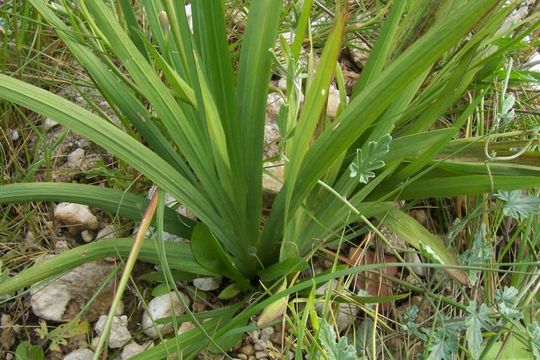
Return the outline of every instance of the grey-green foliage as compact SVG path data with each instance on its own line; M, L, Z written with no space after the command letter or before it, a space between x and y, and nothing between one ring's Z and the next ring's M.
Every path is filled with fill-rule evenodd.
M468 315L466 319L466 338L469 351L474 359L478 359L483 350L483 344L482 329L489 329L491 325L491 321L489 318L489 311L485 303L478 307L476 301L471 301L467 307Z
M529 195L523 195L522 190L517 190L513 191L500 191L496 193L496 197L504 201L503 210L504 214L517 220L522 220L533 214L538 214L540 211L540 198Z
M488 262L491 256L491 250L489 242L486 237L487 237L486 225L482 224L480 228L474 236L473 242L471 247L464 252L460 257L461 263L468 265L477 265L482 264ZM477 282L480 271L478 270L472 269L468 271L469 278L471 283L474 284Z
M498 311L503 315L510 318L517 320L523 318L523 314L520 310L516 308L516 304L518 297L518 290L514 287L506 287L505 285L504 289L496 289L495 299L497 304Z
M327 358L331 360L356 360L357 356L356 351L353 345L348 344L348 341L346 337L342 337L339 341L336 341L336 334L333 329L332 326L327 323L325 319L319 319L320 325L319 333L318 338L325 351Z
M448 329L443 327L438 327L431 335L431 339L429 349L429 355L426 360L452 360L454 355L458 349L458 333L455 331L448 331Z
M388 134L376 141L371 141L361 149L357 149L356 154L356 159L349 165L350 173L350 177L353 178L358 177L360 183L367 184L371 178L375 178L375 174L373 171L381 168L385 166L385 162L381 160L389 151L389 145L392 139L392 137Z

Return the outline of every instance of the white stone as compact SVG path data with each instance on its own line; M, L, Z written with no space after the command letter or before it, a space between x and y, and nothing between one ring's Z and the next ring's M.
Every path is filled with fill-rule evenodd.
M160 333L164 335L170 334L173 330L173 323L163 324L155 324L154 322L159 319L171 317L175 314L177 316L184 314L184 306L182 302L178 297L175 292L171 292L157 297L151 300L148 305L148 309L143 313L142 322L143 330L145 334L153 338L158 337ZM190 305L191 301L188 296L180 292L180 296L182 297L184 303L188 306Z
M359 39L356 39L351 41L349 48L349 52L354 63L358 68L363 69L369 57L370 53L370 49L368 45L363 41Z
M79 204L62 202L57 205L54 211L54 216L57 221L65 225L71 226L79 230L79 232L86 229L94 230L98 228L99 224L97 219L91 212L88 206Z
M332 85L330 85L329 90L328 96L327 107L326 112L329 117L335 118L340 105L340 97L338 89L336 88Z
M83 159L84 161L85 150L81 148L79 148L67 155L67 159L66 166L69 168L75 169L79 169L82 167Z
M195 328L196 326L190 321L186 321L188 322L183 322L180 326L177 332L177 335L181 335Z
M266 123L264 130L264 158L269 158L274 157L278 155L278 144L281 138L281 134L278 125L275 123Z
M267 99L267 111L266 116L267 122L276 122L281 107L284 103L284 100L281 94L277 92L273 92L268 94ZM283 79L281 79L278 83L278 87L279 85ZM286 81L285 84L286 87Z
M59 253L69 250L69 246L67 242L63 240L58 240L60 241L56 241L55 246L55 250L58 254Z
M95 294L97 290L102 286L104 281L114 269L115 265L100 261L94 261L82 265L52 281L46 281L32 286L30 290L30 304L35 315L45 320L58 321L65 321L72 320ZM93 313L98 313L102 311L106 311L110 305L110 300L114 291L114 282L111 282L105 286L102 294L94 301L89 309ZM49 258L52 256L47 256L43 258ZM68 312L68 304L70 305Z
M416 252L407 252L404 257L405 261L409 263L423 264L420 258ZM425 275L424 268L420 266L411 266L412 271L419 276L423 276Z
M347 329L351 325L353 324L357 316L358 312L358 308L352 304L344 303L339 303L338 308L337 314L337 318L335 319L338 330L341 332Z
M127 360L141 353L146 349L145 346L137 344L136 342L131 342L123 348L123 350L120 356L120 360Z
M83 241L87 243L92 241L94 238L93 234L89 230L85 230L81 232L81 237Z
M51 284L38 291L31 289L31 294L30 303L34 314L43 319L55 321L61 321L66 309L68 303L71 299L71 294L66 284L55 281Z
M59 125L59 123L49 118L46 118L43 123L43 126L45 130L49 130Z
M222 276L218 276L214 277L206 277L198 278L193 280L193 284L198 290L205 291L212 291L218 289L221 284L222 280Z
M12 130L11 133L11 137L12 141L14 141L18 140L20 136L19 137L19 132L16 130Z
M263 191L271 193L278 193L281 189L283 185L284 173L284 164L275 163L266 168L267 174L265 171L263 174L262 181Z
M84 348L86 349L79 349L72 352L66 355L63 359L64 360L92 360L94 356L94 352L92 350L88 349Z
M127 316L124 315L120 316L114 316L112 324L110 333L108 346L112 349L119 348L123 346L131 339L131 335L127 327L128 325L128 320ZM107 319L108 315L104 315L99 318L94 328L99 337L101 336L105 326Z
M96 237L96 239L110 239L118 237L116 226L108 224L103 227L98 233Z

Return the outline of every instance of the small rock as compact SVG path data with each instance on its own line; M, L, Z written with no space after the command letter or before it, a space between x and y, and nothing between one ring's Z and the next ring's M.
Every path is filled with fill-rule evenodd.
M177 333L179 335L181 335L195 328L196 326L190 321L186 321L188 322L183 322L180 326Z
M355 38L349 42L350 45L348 49L352 61L359 69L363 69L369 57L370 52L370 48L362 39Z
M46 118L43 123L44 130L49 130L59 125L59 123L49 118Z
M254 345L254 350L257 351L265 351L267 347L264 341L258 340Z
M98 233L96 237L96 239L110 239L118 237L116 226L108 224L103 227Z
M93 234L89 230L85 230L81 232L81 237L83 241L87 243L91 242L94 238Z
M260 338L260 331L256 330L252 330L254 331L248 332L249 336L253 342L257 342Z
M248 359L248 355L247 355L240 353L238 354L237 355L237 359L246 360Z
M269 174L263 172L262 181L263 191L266 192L276 194L280 191L283 185L284 173L284 165L281 163L275 163L266 168Z
M407 252L406 254L405 252L404 260L409 263L423 264L420 258L416 252ZM420 266L411 266L411 270L416 274L419 276L423 276L425 275L424 268Z
M48 281L34 285L30 290L30 304L35 315L45 320L58 321L68 321L74 319L85 306L90 299L95 296L96 291L103 285L103 282L115 268L115 264L110 264L103 261L94 261L82 265L52 281ZM91 321L95 320L100 315L107 312L112 300L114 293L114 281L111 281L97 296L85 314L87 319Z
M278 125L275 123L269 123L265 124L264 133L264 158L271 158L279 155L278 148L278 143L281 138L281 134Z
M80 169L84 160L85 150L81 148L79 148L68 154L67 158L66 167L74 169Z
M12 130L11 133L11 137L12 141L17 141L19 138L20 137L18 131L16 130Z
M425 210L423 209L414 209L410 211L409 210L409 215L412 217L417 221L424 226L427 226L428 224L428 217Z
M123 348L123 350L120 356L120 360L127 360L133 357L138 354L142 353L146 348L146 347L135 342L131 342Z
M344 303L339 303L337 312L336 325L339 331L342 332L348 328L349 326L353 324L356 319L358 312L358 308L352 304Z
M61 253L65 251L69 250L69 246L67 242L63 240L60 240L55 242L54 246L57 253Z
M154 321L164 318L170 317L174 314L178 316L184 314L184 306L174 291L166 294L157 297L151 300L148 305L148 309L144 313L142 319L142 325L145 334L153 338L157 338L159 334L166 335L173 331L173 323L163 324L154 324ZM189 306L191 301L187 295L180 293L180 295L185 303Z
M274 333L275 332L273 327L267 327L261 330L261 340L266 342L267 340L268 342Z
M112 349L119 348L123 346L131 339L131 335L127 327L128 325L128 320L127 316L123 315L124 316L114 316L110 333L108 346ZM107 319L107 315L102 315L99 319L94 328L99 337L101 335L105 326Z
M256 354L255 353L255 349L253 345L251 343L240 348L239 351L242 354L244 354L248 356Z
M340 97L338 89L336 88L332 85L330 85L329 90L328 96L327 107L326 112L328 117L334 118L336 117L340 104Z
M198 290L205 291L212 291L218 289L221 284L222 280L222 276L217 276L213 277L208 277L198 278L193 280L193 284Z
M281 94L277 92L270 92L267 97L267 105L266 122L273 122L277 121L277 120L281 106L284 104L284 100ZM278 87L281 81L281 79L278 83ZM286 81L285 84L286 87Z
M267 358L267 354L268 355L265 351L259 351L255 353L255 356L257 360L259 360Z
M54 217L59 222L70 227L70 231L74 234L80 233L83 229L95 230L98 228L99 224L97 219L91 212L88 206L74 203L66 203L64 202L57 205L54 211Z
M92 360L94 355L94 353L92 350L84 348L85 349L79 349L72 352L66 355L63 359L64 360Z

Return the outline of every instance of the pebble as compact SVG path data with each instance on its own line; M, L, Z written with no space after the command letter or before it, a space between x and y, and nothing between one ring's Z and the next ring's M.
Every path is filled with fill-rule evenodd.
M240 353L241 354L237 354L237 358L242 360L246 360L248 359L248 355L247 355Z
M81 232L81 237L84 242L87 243L91 242L94 238L93 233L88 230L85 230Z
M84 149L80 148L79 148L67 155L67 158L66 167L74 169L78 169L81 168L84 159L85 151Z
M188 322L183 322L180 326L177 333L179 335L181 335L195 328L196 326L190 321L186 321Z
M332 85L330 85L329 90L328 96L327 107L326 112L328 117L334 118L336 117L340 104L340 97L338 89Z
M103 284L104 279L114 270L115 266L102 261L94 261L82 265L52 281L48 281L34 285L30 290L30 304L35 315L45 320L58 321L68 321L74 319L91 298L94 297L96 292ZM91 321L96 319L100 315L107 312L111 302L114 292L114 281L110 281L92 303L85 316ZM42 257L41 261L54 256L53 254Z
M266 359L268 354L264 351L259 351L255 353L255 355L256 359L260 360L262 359Z
M79 204L62 202L55 207L54 214L55 219L59 222L70 227L71 232L76 234L86 229L91 230L96 230L99 225L97 218L93 215L88 206Z
M156 320L170 317L174 314L178 316L184 314L184 306L177 296L175 292L171 292L157 297L151 300L148 305L148 309L143 313L142 324L144 333L150 337L154 338L158 337L160 333L164 335L170 334L173 330L173 323L163 324L153 324ZM180 295L185 303L189 306L191 302L190 298L186 295L180 292Z
M258 340L254 345L254 350L257 351L262 351L266 350L266 344L262 341Z
M247 344L249 345L245 345L239 349L239 352L246 355L246 359L248 355L254 355L255 353L255 349L253 345L251 344Z
M121 348L127 342L132 338L130 333L127 327L128 325L128 320L127 316L123 315L121 316L114 316L110 333L108 346L112 349ZM100 337L105 327L108 315L102 315L99 319L95 325L94 329Z
M16 130L12 130L11 133L11 137L12 141L16 141L18 140L20 136L18 131Z
M127 360L141 353L146 349L145 346L139 344L135 342L131 342L123 348L123 350L120 356L120 360Z
M43 123L43 126L45 130L49 130L59 125L59 123L49 118L46 118Z
M338 312L336 320L336 324L339 331L341 332L345 330L355 322L358 312L358 307L352 304L344 303L339 303L338 308Z
M261 330L261 340L265 342L269 341L272 336L274 333L275 332L273 327L267 327Z
M69 246L67 242L64 240L60 240L55 242L54 246L56 253L61 253L65 251L69 250Z
M107 224L99 231L96 237L96 239L110 239L118 237L117 230L115 226L113 225Z
M92 350L84 348L85 349L79 349L72 352L71 352L64 357L63 360L91 360L93 359L94 353Z
M208 277L198 278L193 280L193 284L198 290L205 291L212 291L218 289L220 286L222 281L222 277L220 276L216 276L214 277Z

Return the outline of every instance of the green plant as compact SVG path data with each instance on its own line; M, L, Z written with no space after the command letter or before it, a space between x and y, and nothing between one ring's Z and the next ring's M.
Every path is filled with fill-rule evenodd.
M281 18L281 0L253 1L250 5L247 25L242 38L238 65L231 61L222 1L193 1L193 34L189 27L183 2L142 0L135 3L147 20L142 28L129 2L113 1L112 9L103 0L53 2L53 7L40 0L29 0L91 77L124 124L119 126L45 90L5 75L0 75L0 97L53 119L98 144L134 168L189 209L199 220L180 218L168 208L155 225L191 240L191 246L166 246L166 252L143 243L143 259L168 262L171 268L193 274L221 274L233 280L241 291L252 288L250 280L271 272L279 274L269 281L285 276L316 248L339 238L343 229L360 221L377 230L371 222L381 223L400 236L461 283L469 284L469 278L445 243L392 203L396 200L409 200L527 188L540 185L540 168L535 163L537 153L525 149L518 163L514 158L492 158L483 151L487 145L502 152L515 142L495 141L490 134L458 140L460 130L486 96L485 92L492 84L481 83L494 66L503 68L508 44L493 41L506 35L497 31L515 5L506 6L499 0L457 2L424 0L419 2L396 1L390 10L371 55L347 105L343 105L336 119L327 118L324 111L331 80L341 81L341 69L336 65L347 24L345 6L337 6L335 23L316 67L309 66L307 81L301 73L301 50L308 28L311 0L293 6L300 15L294 25L294 40L272 54ZM136 194L86 185L44 183L7 184L0 187L0 203L32 201L69 201L88 204L138 220L149 202ZM273 202L270 214L263 218L263 154L266 101L274 57L281 61L287 77L287 100L280 113L281 157L286 163L283 187ZM125 257L130 249L128 240L119 239L85 245L83 259L79 248L25 270L0 284L0 294L10 293L92 259L108 256L112 250ZM187 334L193 353L205 345L204 335L235 315L233 310ZM216 340L232 337L246 319L244 312L214 334ZM458 114L450 127L434 130L433 126L451 108ZM139 357L154 356L170 346L166 343ZM472 83L477 85L466 104L460 101ZM522 37L539 27L538 23L517 33ZM432 11L427 19L417 10L422 6ZM270 297L283 297L293 286ZM527 132L518 142L528 144ZM173 262L168 257L186 260ZM345 237L355 237L351 230Z

